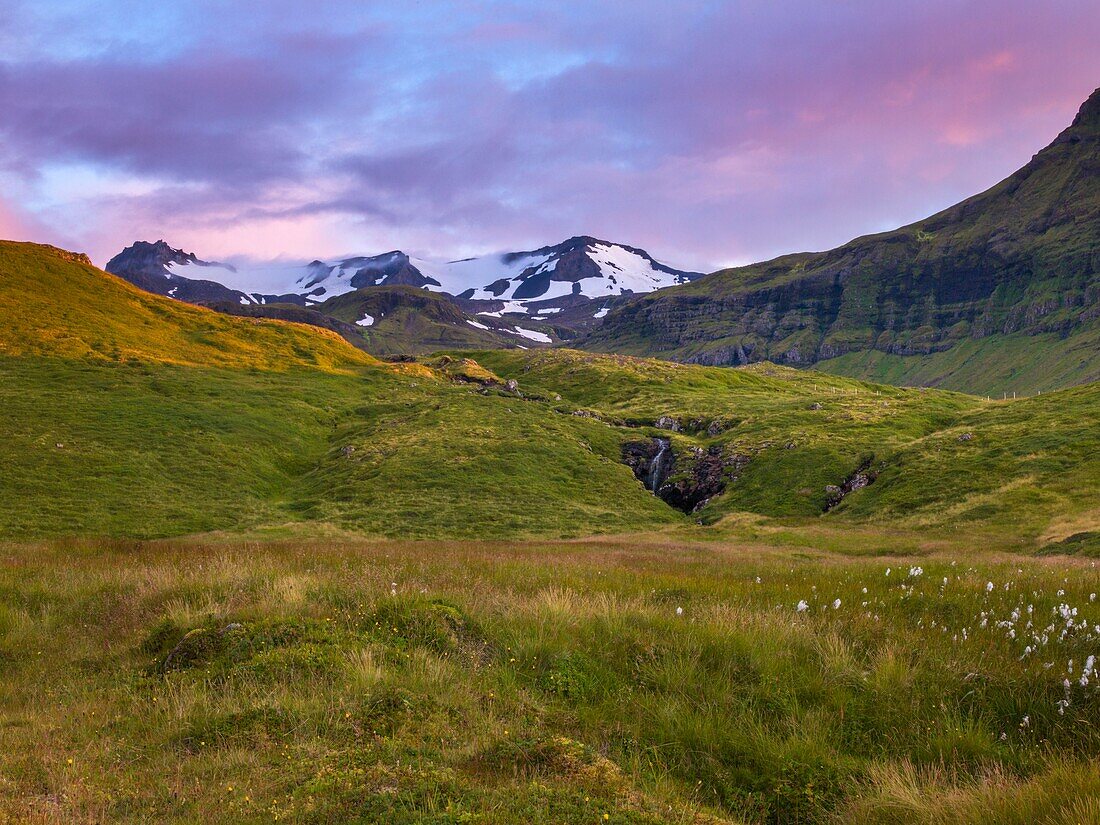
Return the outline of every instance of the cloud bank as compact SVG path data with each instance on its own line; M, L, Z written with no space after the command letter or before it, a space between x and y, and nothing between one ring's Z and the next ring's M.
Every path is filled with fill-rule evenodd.
M432 257L547 244L574 234L592 234L640 246L678 265L703 269L839 244L853 236L910 222L997 182L1054 137L1100 80L1100 8L1094 2L932 1L921 4L845 3L571 2L323 3L306 15L299 3L165 2L153 10L129 0L38 4L7 1L0 13L0 233L80 247L101 263L133 239L162 237L205 255L312 256L399 248Z

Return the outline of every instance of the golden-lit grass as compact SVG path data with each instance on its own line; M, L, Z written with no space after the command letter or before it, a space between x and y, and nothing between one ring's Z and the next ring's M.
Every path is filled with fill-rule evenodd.
M145 292L125 281L78 260L65 251L37 244L0 241L0 344L0 355L17 356L45 355L105 361L140 360L182 365L283 371L304 365L331 372L343 372L378 362L327 330L283 321L236 318Z

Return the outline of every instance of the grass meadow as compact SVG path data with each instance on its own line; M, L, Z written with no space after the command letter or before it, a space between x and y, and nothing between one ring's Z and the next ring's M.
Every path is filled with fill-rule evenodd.
M163 541L59 541L0 545L0 823L256 822L529 823L1100 823L1100 691L1093 658L1100 650L1100 572L1087 557L1014 555L984 548L980 542L814 529L756 539L686 540L681 532L554 542L406 542L349 538L257 541L219 536Z

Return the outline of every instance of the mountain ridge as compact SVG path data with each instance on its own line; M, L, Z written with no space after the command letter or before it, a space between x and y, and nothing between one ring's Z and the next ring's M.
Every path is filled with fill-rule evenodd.
M521 306L533 301L567 302L568 297L602 298L647 291L699 277L702 273L676 269L653 258L642 249L583 235L533 250L499 253L438 263L411 257L401 250L329 260L315 259L308 263L262 262L239 267L200 259L195 254L173 248L164 241L136 241L109 261L104 269L150 291L194 302L237 300L242 303L319 303L355 289L371 286L416 286L468 300L516 301ZM218 282L206 277L213 269L222 271Z
M985 191L919 221L891 231L862 236L830 251L788 254L765 262L715 272L686 284L628 301L613 310L581 345L594 350L656 356L700 364L727 365L769 360L804 368L871 351L895 359L930 359L967 341L995 340L996 336L1050 336L1065 341L1080 334L1090 335L1100 321L1100 139L1100 93L1097 89L1082 106L1073 123L1017 172ZM968 374L945 384L932 374L930 383L975 391L987 389L979 359ZM1097 373L1095 359L1084 359L1078 380L1088 380ZM1047 347L1060 359L1076 359L1069 345ZM882 375L854 367L843 374L875 379ZM997 381L1012 382L1007 372ZM914 375L918 364L906 365Z

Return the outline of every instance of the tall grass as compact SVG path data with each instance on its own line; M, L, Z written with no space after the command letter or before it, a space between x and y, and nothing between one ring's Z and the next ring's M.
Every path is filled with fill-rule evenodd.
M962 543L922 557L863 558L723 544L664 544L650 539L565 543L152 543L141 546L3 545L0 569L0 741L0 822L266 821L339 822L1068 822L1096 820L1099 695L1083 669L1100 648L1100 574L1088 560L979 555Z

